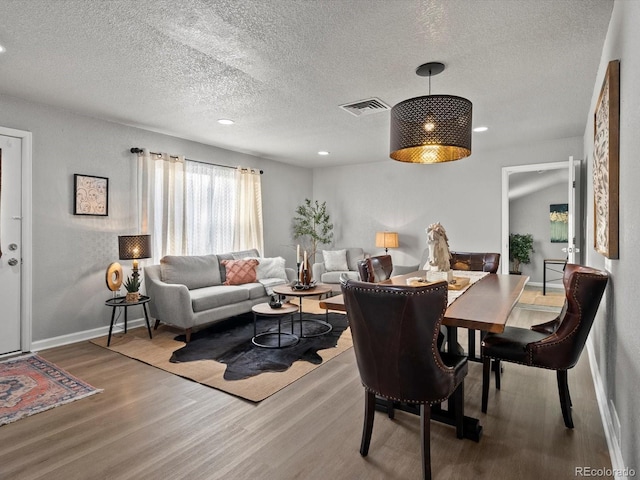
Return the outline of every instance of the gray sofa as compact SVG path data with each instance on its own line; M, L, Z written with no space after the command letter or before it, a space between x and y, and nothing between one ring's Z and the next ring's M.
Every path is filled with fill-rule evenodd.
M312 279L319 283L328 284L332 286L337 293L340 289L340 276L343 274L350 279L356 280L360 279L357 265L359 261L365 259L365 254L362 248L342 248L344 249L334 248L336 249L318 251L316 255L316 262L312 266ZM346 249L345 256L345 263L343 266L348 268L335 268L336 264L341 262L332 262L335 264L326 266L324 252L338 252Z
M284 260L279 257L265 260L278 260L276 269L280 272L284 270L285 278L279 278L263 278L256 282L237 285L224 285L226 278L226 270L222 260L237 260L249 257L260 259L257 250L249 250L215 255L187 256L168 256L161 258L161 264L149 266L144 269L146 292L149 297L150 315L156 319L155 328L162 322L185 329L186 341L189 341L193 329L237 315L249 312L254 305L269 301L270 287L279 283L289 283L295 279L295 269L284 268Z

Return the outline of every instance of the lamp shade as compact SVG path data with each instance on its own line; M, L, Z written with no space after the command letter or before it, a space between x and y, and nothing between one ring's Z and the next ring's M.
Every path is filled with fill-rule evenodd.
M118 236L119 252L119 260L131 260L149 258L152 256L151 245L151 235L125 235L121 236Z
M447 95L429 95L409 99L399 103L392 108L391 113L390 136L390 157L398 161L423 164L444 162L456 160L469 156L471 152L472 126L472 102L462 97Z
M378 248L399 248L398 233L396 232L389 232L385 231L383 232L377 232L376 235L375 246Z

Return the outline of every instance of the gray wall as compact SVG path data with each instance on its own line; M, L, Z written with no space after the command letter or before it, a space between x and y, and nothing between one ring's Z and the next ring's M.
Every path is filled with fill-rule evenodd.
M563 259L567 254L560 249L567 247L567 243L551 243L550 238L550 221L549 216L550 204L568 203L568 195L566 179L565 183L552 185L546 188L510 201L510 233L532 234L534 241L534 252L531 257L531 264L521 265L521 269L524 275L529 275L531 283L542 283L543 277L543 260L547 258L556 259ZM547 277L557 279L562 275L547 269ZM552 266L556 270L561 270L563 266ZM561 280L549 283L561 284Z
M586 254L587 264L608 270L611 274L611 280L592 331L591 337L595 347L595 356L598 366L597 373L601 378L609 414L614 418L616 411L620 422L620 430L617 440L621 448L623 464L638 471L640 464L640 364L637 359L640 352L640 329L638 325L638 313L640 309L638 266L640 262L638 243L640 236L640 215L638 187L640 183L640 170L638 159L640 146L640 88L640 49L640 31L637 27L640 16L640 2L616 0L594 88L590 112L594 111L608 62L616 59L620 59L620 138L619 229L620 233L619 260L608 260L593 249L593 204L588 200ZM588 116L584 139L584 151L588 160L588 179L592 176L593 140L593 114ZM593 198L592 182L587 181L589 199Z
M37 341L102 327L109 324L110 311L103 303L109 297L104 278L106 268L112 261L118 261L117 235L136 233L137 224L135 194L135 156L128 151L133 146L177 154L183 154L188 158L233 166L238 165L261 168L265 172L262 178L264 227L266 256L283 255L291 267L295 262L295 252L290 232L295 206L309 196L312 188L312 171L143 130L74 114L68 111L31 103L6 96L0 96L0 126L33 132L33 285L32 340ZM109 177L109 217L73 216L73 173ZM126 274L131 263L122 261Z
M399 232L400 248L390 250L395 265L408 265L417 264L426 245L426 226L439 220L446 229L451 250L501 252L501 224L502 166L567 161L572 154L576 159L582 156L582 137L573 137L553 141L473 154L469 158L454 162L432 165L405 164L388 159L373 164L314 169L314 198L326 202L335 224L335 245L341 247L360 246L373 255L383 251L375 248L375 232L385 230Z

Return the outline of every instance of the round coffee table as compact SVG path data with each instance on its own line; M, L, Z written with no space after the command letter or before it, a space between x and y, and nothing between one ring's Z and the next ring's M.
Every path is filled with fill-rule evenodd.
M296 305L289 303L285 303L279 308L273 308L267 303L260 303L252 307L254 318L254 335L252 339L252 343L257 346L267 348L282 348L296 345L299 341L299 337L293 333L294 325L293 317L291 320L291 333L285 333L281 331L281 321L283 316L290 314L293 316L299 309ZM278 332L269 332L257 333L257 320L258 316L269 317L278 317ZM278 340L276 345L274 338Z
M331 286L325 285L317 285L312 288L300 290L295 289L288 285L278 285L273 288L273 292L280 295L291 296L299 298L299 310L300 338L309 338L324 335L330 332L333 328L331 324L325 321L314 319L309 319L303 320L302 315L302 298L310 296L318 296L326 294L332 291ZM310 334L303 334L302 321L312 322L326 327L318 333Z

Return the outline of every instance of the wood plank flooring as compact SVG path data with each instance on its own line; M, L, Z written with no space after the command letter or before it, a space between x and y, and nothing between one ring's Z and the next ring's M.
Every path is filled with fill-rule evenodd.
M86 342L76 344L44 351L39 354L89 383L104 389L103 393L0 427L0 478L16 480L125 479L255 480L260 479L421 479L418 417L399 411L393 421L380 413L376 416L368 458L359 455L364 399L352 348L261 403L254 404L173 375ZM468 415L479 417L484 430L480 443L456 439L453 428L432 422L431 443L433 479L574 479L575 467L610 468L611 464L593 388L586 351L578 364L569 374L575 430L564 428L557 392L555 372L505 363L501 392L496 391L492 381L488 413L481 414L481 364L471 364L465 384L465 408ZM515 308L509 324L528 325L553 318L553 313Z

